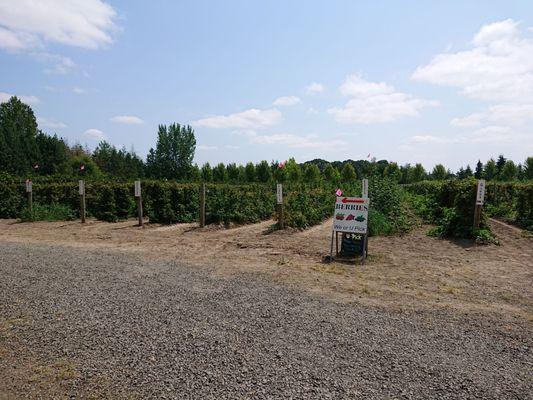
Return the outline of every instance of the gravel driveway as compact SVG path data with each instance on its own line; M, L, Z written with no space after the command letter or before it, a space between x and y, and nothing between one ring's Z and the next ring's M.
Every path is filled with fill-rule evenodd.
M533 362L531 322L493 319L486 315L437 312L399 313L353 304L339 303L267 281L263 275L239 274L228 278L216 276L212 268L191 268L176 262L152 262L118 253L82 250L70 248L0 243L0 321L20 320L25 322L10 325L8 333L0 334L0 351L18 346L21 352L48 363L67 359L77 370L66 393L74 397L99 394L96 382L107 385L115 397L200 399L247 398L337 399L342 398L467 398L522 399L533 398ZM26 389L6 386L0 398L32 397ZM0 366L0 380L13 381L13 373L3 362ZM15 357L10 363L24 362Z

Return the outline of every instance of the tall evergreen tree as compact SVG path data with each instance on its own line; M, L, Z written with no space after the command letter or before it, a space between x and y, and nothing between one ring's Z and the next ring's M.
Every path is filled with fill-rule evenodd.
M497 177L500 177L500 175L507 160L506 159L502 154L500 154L497 161L496 162L496 166L497 174L496 172Z
M504 181L511 181L516 179L517 177L517 168L515 164L512 160L507 160L503 167L501 172L499 176L500 179Z
M36 141L40 155L37 170L39 174L46 175L65 173L68 167L68 147L63 139L56 137L58 135L50 136L40 131L39 132L36 137Z
M237 183L239 180L239 169L235 163L229 163L226 167L227 176L230 183Z
M32 170L35 163L39 161L40 155L36 140L37 130L37 122L31 107L23 103L16 97L11 97L9 101L0 104L0 170L13 174L22 175Z
M248 162L245 167L244 176L244 181L249 183L254 182L257 180L256 173L256 169L253 163L252 162Z
M270 167L267 161L263 160L255 167L256 171L256 175L259 182L261 182L265 183L270 181L272 176Z
M202 166L201 171L201 177L204 182L212 182L213 180L213 172L209 162L207 162Z
M213 169L213 181L219 183L223 183L227 182L227 173L225 165L222 163L218 163Z
M524 179L529 180L533 180L533 157L528 157L525 162L523 168Z
M479 160L478 160L475 171L474 176L477 179L481 179L483 176L483 163Z
M485 165L483 176L485 180L492 180L496 178L497 176L497 171L496 162L491 158Z

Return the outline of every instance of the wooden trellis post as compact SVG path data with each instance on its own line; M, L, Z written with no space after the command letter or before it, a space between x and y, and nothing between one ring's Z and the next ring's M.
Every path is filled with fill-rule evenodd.
M199 209L200 215L200 220L199 224L201 228L205 227L205 223L206 219L205 216L206 192L206 188L205 183L202 183L200 189L200 211Z
M283 189L282 184L278 183L277 186L277 207L278 221L278 225L280 229L284 229L284 215L283 194Z
M134 186L135 184L135 195L137 207L138 219L138 225L143 228L143 208L142 204L141 185L141 180L136 180Z
M474 220L473 229L479 229L480 223L481 221L482 207L484 203L485 191L485 184L486 186L485 180L481 179L482 180L478 180L477 186L476 201L474 212Z
M81 223L85 223L86 221L86 210L85 189L85 181L83 180L79 180L79 185L80 205L80 209Z
M26 191L27 195L28 209L30 216L30 220L34 221L33 220L33 206L32 187L32 181L28 179L26 181Z

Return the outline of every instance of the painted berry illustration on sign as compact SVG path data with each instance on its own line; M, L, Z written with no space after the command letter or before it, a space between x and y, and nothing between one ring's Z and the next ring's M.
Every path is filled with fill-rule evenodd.
M344 214L340 213L339 212L336 216L336 219L339 220L344 220Z

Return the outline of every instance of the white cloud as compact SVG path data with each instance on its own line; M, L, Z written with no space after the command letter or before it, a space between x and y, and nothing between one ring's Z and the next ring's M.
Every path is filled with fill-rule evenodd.
M322 140L315 135L300 136L298 135L283 133L284 134L261 135L250 135L250 142L255 144L270 145L281 145L293 148L311 148L328 149L337 148L340 146L345 146L346 142L338 139L328 140Z
M196 148L201 151L217 150L218 148L218 146L202 145L198 145Z
M510 127L504 126L488 126L477 130L472 133L466 140L471 143L499 143L514 140L523 136L513 132Z
M366 81L358 75L349 75L339 89L344 95L352 97L344 107L335 107L328 110L328 113L332 114L338 122L347 123L359 123L364 124L381 123L393 121L401 117L419 115L419 109L432 106L437 106L437 102L417 98L409 94L398 92L391 86L383 82L377 83Z
M84 135L93 140L99 140L97 141L105 140L105 136L103 132L100 130L93 128L89 129L84 132Z
M480 126L485 123L496 123L516 126L524 124L526 122L533 120L533 104L527 104L507 103L505 104L498 104L487 108L486 112L480 113L476 113L460 118L455 118L449 123L453 126L461 128L466 128Z
M225 145L224 147L228 149L233 150L240 149L240 146L232 145Z
M513 130L511 127L505 126L492 125L477 129L469 133L452 136L418 135L410 137L406 144L404 143L405 148L414 148L415 145L438 145L461 144L482 144L480 143L496 144L512 142L516 142L522 140L526 141L532 139L532 135Z
M284 96L276 99L273 103L274 106L291 106L297 104L301 102L300 98L295 96Z
M67 127L67 125L62 122L57 121L55 120L42 117L38 117L37 120L38 125L43 128L62 129Z
M470 127L480 126L485 117L486 116L482 113L475 113L465 117L461 117L455 118L450 121L450 125L461 128Z
M390 86L384 82L375 83L364 80L361 76L356 74L352 74L346 78L345 82L341 85L340 90L343 95L353 97L362 97L364 98L373 96L386 94L390 94L394 92L394 88Z
M323 92L325 89L324 85L323 85L319 83L313 82L307 86L306 89L306 93L309 94L313 94Z
M145 123L142 119L136 116L126 115L121 115L119 116L115 116L110 119L112 122L131 125L137 125Z
M43 48L46 43L54 43L92 49L96 49L112 43L111 33L117 29L115 24L116 12L109 4L100 0L47 0L46 2L34 0L0 0L0 47L9 50L21 50L33 48Z
M203 126L211 128L224 128L247 129L258 129L277 124L281 119L281 113L276 109L269 109L265 110L255 109L250 109L242 112L231 114L226 116L222 115L204 118L193 122L194 125Z
M458 87L464 95L472 98L495 101L524 101L533 98L533 38L522 36L517 22L509 19L483 26L473 39L471 49L452 53L444 53L436 55L428 65L418 67L412 75L413 79L444 86Z
M517 125L521 124L529 120L533 120L533 104L500 104L489 107L488 114L487 118L489 121L501 123Z
M39 103L39 99L35 96L31 95L27 96L23 95L16 95L4 92L0 92L0 103L8 102L10 98L14 96L17 96L23 103L31 105Z
M441 137L432 135L415 135L410 138L410 142L420 144L420 143L425 144L443 144L456 143L457 139Z
M42 51L36 52L34 51L29 53L32 57L42 62L52 64L52 66L45 69L44 72L48 74L65 74L69 72L69 71L77 65L68 57L52 53Z
M74 93L80 95L85 94L86 92L86 90L82 88L76 87L74 87L73 90Z

